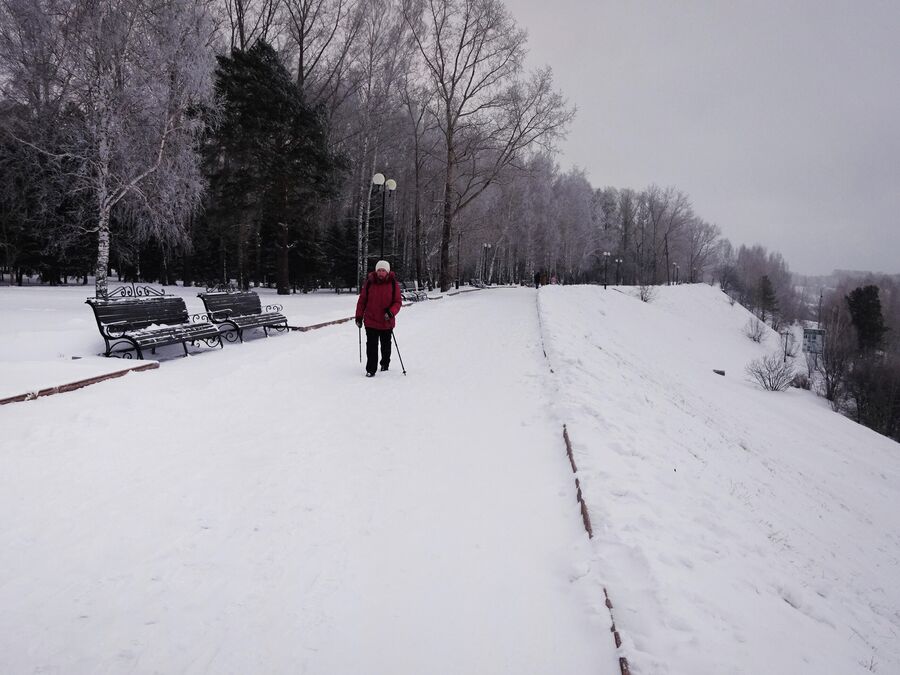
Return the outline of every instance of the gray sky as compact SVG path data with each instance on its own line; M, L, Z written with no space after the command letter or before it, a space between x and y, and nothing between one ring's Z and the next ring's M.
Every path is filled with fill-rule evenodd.
M782 253L793 271L803 274L827 273L836 268L900 273L900 1L768 0L745 1L505 0L508 9L529 34L530 66L551 65L557 86L579 110L560 157L561 168L584 167L593 186L645 188L648 184L674 185L689 194L699 215L719 225L734 245L758 243Z

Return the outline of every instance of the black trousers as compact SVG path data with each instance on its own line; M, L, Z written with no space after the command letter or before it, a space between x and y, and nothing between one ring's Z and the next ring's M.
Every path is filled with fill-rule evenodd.
M381 348L381 358L380 365L385 368L389 367L391 355L391 342L392 330L379 330L366 327L366 371L370 373L376 373L378 363L378 353L379 341Z

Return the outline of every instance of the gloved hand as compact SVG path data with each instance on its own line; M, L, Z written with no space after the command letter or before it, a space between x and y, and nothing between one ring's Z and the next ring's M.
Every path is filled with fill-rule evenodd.
M384 316L386 321L390 321L393 317L393 314L388 308L385 312Z
M363 319L361 318L357 318L356 317L355 322L358 328L361 328L363 324Z

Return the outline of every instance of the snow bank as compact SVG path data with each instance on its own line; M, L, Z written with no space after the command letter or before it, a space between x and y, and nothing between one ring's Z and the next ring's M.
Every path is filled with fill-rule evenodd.
M742 334L750 314L707 285L662 288L653 304L640 303L629 289L586 287L544 287L539 300L545 346L555 374L549 378L559 419L568 423L583 489L594 521L596 568L602 569L617 611L618 626L634 673L827 673L900 672L900 517L900 446L833 412L812 393L793 389L781 394L762 391L747 381L743 371L748 361L778 348L778 336L770 332L764 344L754 344Z

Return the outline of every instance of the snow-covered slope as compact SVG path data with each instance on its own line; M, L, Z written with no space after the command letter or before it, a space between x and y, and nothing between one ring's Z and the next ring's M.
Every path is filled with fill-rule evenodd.
M557 416L569 425L581 481L594 523L595 567L604 577L616 607L618 625L634 673L899 673L900 664L900 446L831 411L823 400L806 391L766 392L747 381L743 368L750 360L778 348L778 336L770 332L765 345L754 344L742 334L750 314L707 285L662 288L652 304L640 303L632 291L591 287L544 287L539 297L545 347L554 373L549 379Z
M396 331L409 376L393 369L367 381L358 360L358 334L353 324L259 339L162 362L159 369L48 398L0 407L0 672L126 672L489 675L618 673L602 587L608 588L633 674L838 674L900 672L900 446L842 417L809 392L764 393L744 378L746 362L778 347L776 334L762 347L742 335L749 314L706 285L661 288L655 303L643 304L624 290L578 287L490 290L404 308ZM103 349L82 289L0 289L0 377L68 377L62 366ZM327 295L291 297L284 310L298 325L351 315L355 297ZM596 536L589 542L583 531L560 425L567 423ZM200 311L193 289L181 289L191 311ZM22 358L39 366L30 373L12 368Z

